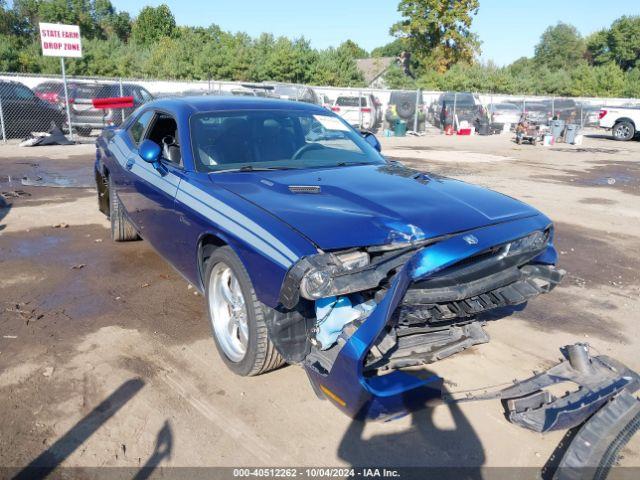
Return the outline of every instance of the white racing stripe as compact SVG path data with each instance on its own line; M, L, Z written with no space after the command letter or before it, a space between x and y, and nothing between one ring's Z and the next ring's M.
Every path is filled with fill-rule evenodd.
M227 231L244 241L284 267L289 268L293 262L245 227L234 220L226 216L210 207L203 202L191 196L181 188L177 193L176 200L186 205L193 210L213 222L223 230Z
M184 182L180 185L180 189L201 201L208 206L232 219L248 230L259 236L280 252L291 261L296 261L299 257L278 239L259 225L247 217L206 192L186 182Z

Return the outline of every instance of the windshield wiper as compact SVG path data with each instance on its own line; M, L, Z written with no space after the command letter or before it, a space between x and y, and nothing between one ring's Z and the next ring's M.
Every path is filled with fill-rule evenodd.
M337 167L350 166L366 165L370 165L370 163L368 162L344 162L344 161L336 164Z
M276 166L272 167L255 167L251 165L245 165L235 168L220 170L215 170L210 173L217 173L240 172L250 172L267 171L288 170L295 169L292 167L287 167L283 166L277 167Z

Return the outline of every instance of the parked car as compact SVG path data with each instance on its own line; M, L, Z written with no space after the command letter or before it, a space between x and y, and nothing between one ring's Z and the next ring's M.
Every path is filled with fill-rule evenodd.
M57 81L46 81L37 85L33 90L36 95L43 100L57 106L65 107L65 101L64 86L63 82ZM67 91L70 103L73 102L75 95L75 91L78 85L78 82L67 82Z
M476 94L461 92L448 92L440 95L430 109L432 113L434 125L443 128L449 124L453 125L456 116L458 122L466 121L473 125L482 112L482 104Z
M603 107L600 105L595 105L583 103L580 108L580 112L582 120L580 123L584 126L598 126L599 118L599 114Z
M155 98L148 91L139 85L123 82L122 87L117 83L108 84L98 83L86 83L77 85L74 102L70 106L71 120L73 128L81 135L88 136L93 129L102 129L108 126L120 125L124 119L137 107ZM94 107L93 100L98 99L122 97L133 97L134 106L130 108L99 109Z
M516 125L519 121L521 116L521 110L513 104L507 103L499 103L495 104L490 104L488 110L491 116L491 120L493 123L510 124Z
M397 118L406 122L409 129L414 129L416 109L418 113L418 131L423 130L426 116L425 107L422 92L410 91L401 91L395 90L390 93L390 98L385 115L385 121L390 129Z
M637 134L640 127L640 108L618 107L604 107L599 114L599 127L610 130L615 140L624 141L632 140Z
M353 126L364 129L374 129L377 127L379 115L378 112L378 107L372 95L365 95L361 96L338 96L330 110L338 114Z
M33 131L48 131L52 124L62 128L65 122L65 114L59 107L41 99L34 92L24 85L18 82L0 80L0 97L4 127L4 132L7 137L19 137L27 135Z
M390 418L441 394L441 378L414 376L405 368L431 362L488 339L477 315L498 308L513 306L552 289L564 275L556 266L552 221L534 208L502 194L459 181L420 172L384 158L375 135L354 130L344 119L318 105L243 96L155 100L136 110L120 128L106 128L98 139L95 170L100 210L111 219L111 236L115 242L143 238L205 296L213 338L223 362L237 375L259 375L287 362L301 364L316 392L349 415L360 418Z
M272 87L269 96L285 100L291 100L314 104L319 105L320 103L318 95L313 88L304 85L286 84L265 84Z

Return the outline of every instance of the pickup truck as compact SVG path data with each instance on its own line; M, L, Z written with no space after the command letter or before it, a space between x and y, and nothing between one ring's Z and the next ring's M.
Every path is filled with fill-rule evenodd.
M611 129L612 135L615 140L626 141L633 139L640 127L640 108L620 107L604 107L599 114L599 127L607 129Z

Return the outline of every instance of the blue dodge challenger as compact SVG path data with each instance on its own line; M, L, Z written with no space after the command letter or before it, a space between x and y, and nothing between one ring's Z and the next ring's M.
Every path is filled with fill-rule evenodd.
M378 140L370 132L359 132L328 110L304 103L228 96L155 100L137 109L119 128L107 129L97 140L95 171L100 210L110 218L113 241L127 241L142 237L205 296L214 341L225 364L238 375L258 375L288 363L302 364L316 393L355 418L390 419L440 397L442 378L406 369L431 363L489 339L483 328L490 310L516 308L538 294L548 292L560 282L564 272L556 267L552 221L534 208L501 194L456 180L418 171L382 157Z

